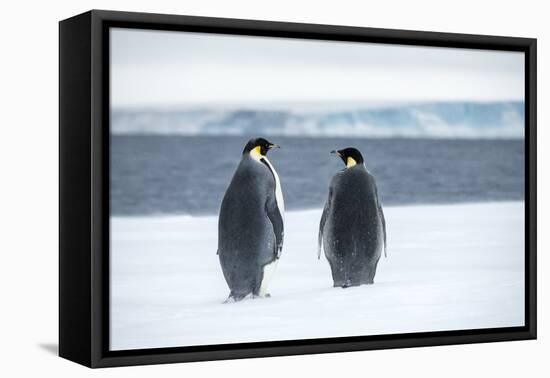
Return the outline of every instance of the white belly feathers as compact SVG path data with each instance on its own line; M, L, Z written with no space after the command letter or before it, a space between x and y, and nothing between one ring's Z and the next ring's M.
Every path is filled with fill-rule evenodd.
M275 181L275 194L277 206L281 215L284 221L284 201L281 188L279 176L271 163L267 157L259 154L256 150L251 150L250 154L252 158L262 164L262 159L266 163L273 174Z
M282 217L284 221L284 201L281 188L279 177L276 171L268 159L264 156L263 158L265 161L269 166L272 172L275 179L275 193L277 205L277 206Z

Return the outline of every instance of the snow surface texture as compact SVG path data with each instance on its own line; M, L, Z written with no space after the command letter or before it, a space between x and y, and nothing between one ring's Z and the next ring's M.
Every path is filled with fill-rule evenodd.
M524 325L524 204L520 202L500 203L385 207L388 233L388 257L380 260L374 285L343 289L333 288L329 267L324 256L316 260L316 241L321 210L290 212L285 217L285 243L278 269L270 286L271 298L247 299L237 303L222 304L229 292L222 275L217 256L217 217L168 216L164 217L113 217L111 223L111 349L115 350L331 337L519 326Z

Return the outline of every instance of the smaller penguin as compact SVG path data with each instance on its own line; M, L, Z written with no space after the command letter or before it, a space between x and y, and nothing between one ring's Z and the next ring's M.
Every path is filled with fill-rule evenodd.
M330 152L342 159L346 167L343 171L336 172L330 184L328 198L323 211L320 223L318 242L318 259L323 248L331 269L334 286L344 288L366 284L373 284L377 266L382 250L386 251L386 227L384 215L378 195L375 179L366 168L363 157L359 150L351 147Z

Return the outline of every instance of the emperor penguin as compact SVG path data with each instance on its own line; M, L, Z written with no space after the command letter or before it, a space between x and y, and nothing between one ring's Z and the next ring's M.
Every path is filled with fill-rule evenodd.
M239 301L248 296L257 297L268 297L267 288L282 252L284 231L284 202L279 177L266 155L271 149L280 147L262 138L255 138L248 141L244 148L240 162L224 195L219 213L218 234L218 255L224 277L231 291L226 302Z
M318 241L318 258L320 258L322 246L331 269L334 286L344 288L366 284L373 284L378 262L383 249L386 254L386 227L384 215L381 203L378 197L377 188L374 178L365 167L363 156L357 148L346 148L330 152L342 159L346 167L334 175L330 184L328 198L324 207L320 223Z

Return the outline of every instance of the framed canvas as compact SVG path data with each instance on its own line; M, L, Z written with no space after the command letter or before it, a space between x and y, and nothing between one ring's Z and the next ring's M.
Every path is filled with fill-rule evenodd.
M60 142L59 356L90 367L99 367L531 339L536 337L536 39L104 11L94 10L60 22L59 90Z

